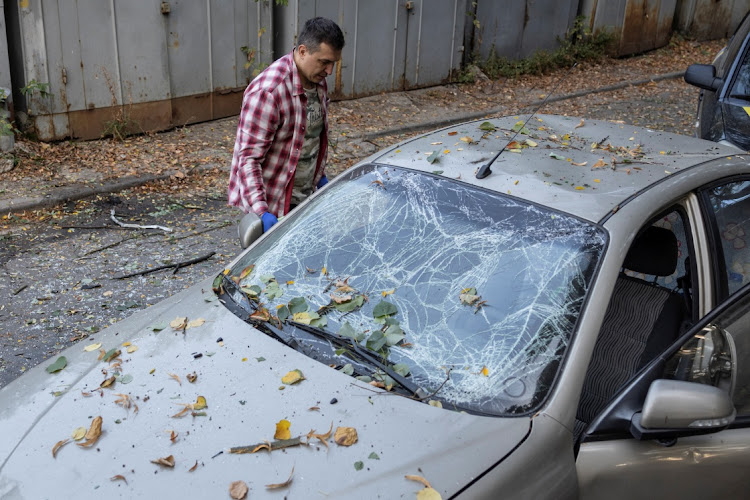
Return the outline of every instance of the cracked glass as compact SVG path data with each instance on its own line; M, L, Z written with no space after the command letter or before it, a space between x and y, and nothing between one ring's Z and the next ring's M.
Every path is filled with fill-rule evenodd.
M549 393L607 240L603 229L573 217L434 174L368 164L343 175L247 252L230 272L235 277L252 264L253 272L241 280L240 287L262 289L258 300L273 314L294 298L304 297L312 310L321 313L326 331L337 333L346 322L360 335L360 340L388 326L375 322L372 313L382 300L394 305L397 312L392 316L406 336L387 350L387 363L408 365L408 376L423 394L440 396L444 407L495 415L523 414L535 410ZM332 302L331 289L344 281L367 298L362 306L346 313L322 307ZM268 287L270 276L279 284Z

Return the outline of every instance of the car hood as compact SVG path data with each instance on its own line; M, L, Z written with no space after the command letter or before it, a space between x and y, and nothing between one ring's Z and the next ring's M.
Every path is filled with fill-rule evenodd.
M217 301L207 281L131 317L64 351L68 366L55 374L45 371L57 357L47 361L0 390L0 428L4 429L0 449L0 498L137 497L216 497L225 495L233 481L242 480L250 487L250 496L278 494L264 485L293 480L283 491L299 496L360 496L389 498L413 494L423 486L403 477L408 474L424 476L445 498L455 493L504 458L528 436L531 418L487 418L437 408L376 389L292 350L241 321ZM327 433L330 428L353 427L359 440L350 447L311 438L310 444L251 454L230 454L229 448L273 441L278 421L288 420L292 437ZM95 417L102 416L102 432L97 442L87 449L72 439L58 449L54 459L52 450L56 443L70 438L75 428L88 427ZM85 351L83 347L97 343L105 350L120 348L119 364L98 360L99 350ZM282 384L282 376L298 369L305 379L293 385ZM203 396L207 406L175 417L187 404L194 404ZM178 317L194 323L183 331L167 325ZM100 390L100 383L118 372L116 382ZM151 463L172 456L174 467Z

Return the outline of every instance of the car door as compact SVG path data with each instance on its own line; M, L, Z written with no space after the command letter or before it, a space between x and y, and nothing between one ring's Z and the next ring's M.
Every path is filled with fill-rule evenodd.
M661 356L655 359L639 373L583 435L576 461L581 498L744 498L750 490L750 477L745 472L750 466L750 286L746 286L701 321ZM663 379L680 380L719 387L730 396L736 410L736 417L729 426L708 429L706 434L695 435L696 429L687 427L650 438L646 436L636 439L633 432L635 416L639 415L652 383Z
M750 246L750 177L740 176L720 180L696 192L705 227L697 244L698 268L710 280L694 280L693 284L706 283L700 293L710 312L693 327L644 366L610 401L580 436L577 465L582 498L656 496L710 498L733 498L750 489L750 480L737 470L750 465ZM678 429L650 438L639 430L638 420L651 387L655 380L687 380L694 383L719 387L736 410L736 417L726 429L712 427L707 434L696 435L693 428Z

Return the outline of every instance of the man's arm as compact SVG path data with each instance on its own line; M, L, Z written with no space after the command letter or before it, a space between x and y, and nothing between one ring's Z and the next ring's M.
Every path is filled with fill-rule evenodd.
M246 211L250 210L260 215L268 211L266 188L263 178L262 163L273 143L275 137L279 119L278 107L274 97L270 92L262 90L246 94L244 99L238 127L235 147L236 179L230 180L230 193L235 182L241 185L240 191L243 193L242 206Z

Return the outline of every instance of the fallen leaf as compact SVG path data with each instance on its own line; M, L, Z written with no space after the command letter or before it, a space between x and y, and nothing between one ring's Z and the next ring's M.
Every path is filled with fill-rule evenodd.
M334 439L337 444L341 446L350 446L354 444L358 441L358 438L356 429L352 427L337 427L337 428L334 434Z
M277 489L287 487L292 483L294 470L294 465L286 482L280 483L268 484L267 483L266 488L271 489Z
M448 134L446 135L453 136L457 135L458 132L456 131L451 131L453 132L448 132Z
M138 406L133 403L131 397L128 395L117 393L116 396L119 396L119 398L115 400L115 404L119 405L126 409L130 409L134 405L134 412L137 413L138 411Z
M77 443L78 446L85 447L90 447L95 444L98 440L101 434L102 430L102 416L98 416L93 419L90 427L84 437L87 440L81 443Z
M138 350L138 346L134 345L130 345L127 349L127 353L132 353Z
M63 369L67 366L67 360L65 356L60 356L55 362L48 366L47 365L46 371L51 374L51 373L55 373Z
M167 372L168 375L172 378L177 381L179 385L181 385L181 381L178 375Z
M529 147L537 147L538 144L534 141L530 139L526 139L525 142Z
M198 465L198 461L196 460L195 464L188 470L188 472L192 472L196 470Z
M588 162L571 162L572 165L577 166L586 166Z
M385 297L388 295L395 293L395 289L390 289L392 290L387 290L382 292L382 296Z
M441 145L444 143L440 142L432 142L429 144L434 145Z
M417 500L442 500L442 497L439 492L438 492L432 488L425 488L417 492Z
M583 119L581 119L578 125L575 126L575 129L577 129L584 126L585 124L585 120Z
M443 408L442 403L438 400L429 400L428 403L431 406L438 408Z
M126 478L122 475L116 475L112 477L109 479L112 481L123 480L127 485L127 481Z
M105 362L109 362L113 361L121 355L121 350L117 349L118 348L113 348L106 352L101 359Z
M488 369L485 365L480 372L483 376L487 377L488 375Z
M276 425L276 430L274 435L274 439L281 440L287 440L291 438L290 427L291 423L285 419L281 419Z
M116 379L114 375L110 377L101 382L100 387L100 388L104 388L112 386L115 382Z
M359 471L363 469L364 465L362 461L358 461L354 463L354 466L355 470Z
M198 396L196 403L193 404L191 409L194 410L201 410L207 408L207 402L205 397L203 396Z
M333 422L332 422L328 432L324 434L316 434L315 430L311 430L307 435L308 443L311 438L316 438L323 444L328 448L328 444L327 442L331 435Z
M305 379L304 375L302 373L298 368L289 372L282 377L282 383L288 385L292 385L300 382Z
M87 431L85 427L79 427L73 430L72 437L75 441L79 441L84 438L86 431Z
M557 160L565 161L566 159L566 158L562 156L555 153L550 153L549 156Z
M154 460L151 460L152 463L160 465L167 467L173 468L175 464L175 461L173 455L169 455L169 456L161 458L158 458Z
M245 498L248 492L248 487L245 482L240 480L241 481L235 481L230 484L229 491L230 497L235 500L241 500Z
M56 458L56 454L60 448L69 442L69 439L63 439L65 440L58 441L53 447L52 452L53 458Z
M170 433L170 440L172 443L176 442L176 440L179 434L173 430L168 430L164 432Z
M424 478L420 476L416 475L405 475L405 478L409 480L418 482L421 484L426 488L431 488L431 484Z
M472 138L468 136L465 136L460 138L460 141L470 144L474 143L475 142Z
M601 168L607 166L607 164L603 159L599 159L592 167L592 169Z
M187 326L188 322L188 321L187 317L178 317L176 318L170 322L170 327L177 331L182 330L184 331Z
M435 150L426 158L429 163L432 164L439 160L440 151L439 150ZM377 181L372 181L375 182Z
M87 352L91 352L96 350L100 348L102 344L100 343L94 343L96 344L91 344L86 346L83 350Z
M186 329L189 328L194 328L202 326L205 322L205 318L199 318L194 320L193 320L188 323Z
M190 383L194 383L197 379L197 374L194 372L186 375L186 377Z

